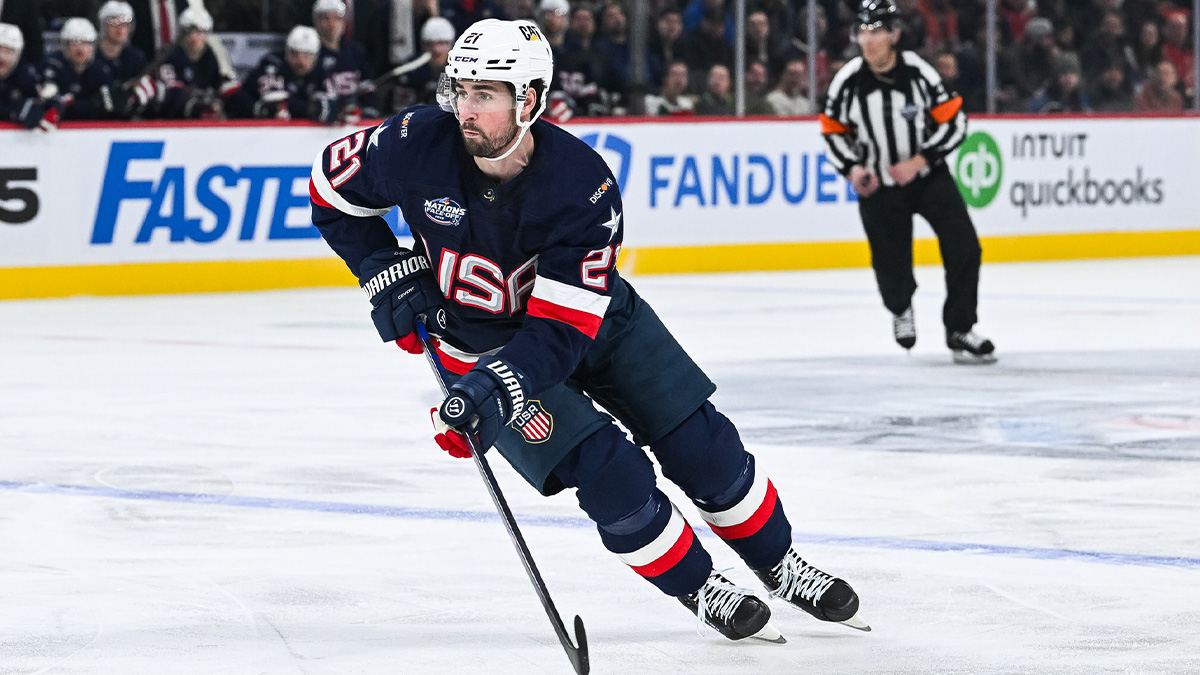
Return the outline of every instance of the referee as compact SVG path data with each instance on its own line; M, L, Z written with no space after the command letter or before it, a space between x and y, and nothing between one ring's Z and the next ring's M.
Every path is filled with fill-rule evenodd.
M915 346L916 334L911 301L917 287L913 272L913 214L919 214L928 221L937 236L945 269L947 297L943 310L946 340L956 363L994 363L994 344L974 333L981 248L967 209L944 160L963 140L966 126L961 97L946 91L937 72L915 53L895 48L900 36L898 12L893 0L861 0L856 39L864 54L848 62L833 78L820 122L831 160L859 194L859 210L871 250L872 264L884 305L893 315L894 339L907 350Z

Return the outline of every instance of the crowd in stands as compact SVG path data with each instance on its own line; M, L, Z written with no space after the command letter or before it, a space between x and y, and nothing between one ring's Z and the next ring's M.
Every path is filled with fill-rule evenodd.
M60 120L275 118L340 123L389 114L414 103L436 103L437 82L454 39L473 22L488 17L531 20L539 25L554 50L556 71L546 116L552 120L609 115L733 115L734 23L732 0L645 0L647 47L643 82L634 82L630 40L630 0L0 0L0 117L33 128L51 128ZM1178 112L1190 107L1194 90L1191 0L998 0L997 108L999 112ZM811 40L806 0L746 0L746 114L791 116L815 114L809 92L809 50L816 49L817 101L839 68L856 55L854 4L845 0L818 0ZM902 28L900 47L920 53L963 98L968 113L986 110L987 0L897 0ZM214 32L265 32L286 35L285 46L239 78Z

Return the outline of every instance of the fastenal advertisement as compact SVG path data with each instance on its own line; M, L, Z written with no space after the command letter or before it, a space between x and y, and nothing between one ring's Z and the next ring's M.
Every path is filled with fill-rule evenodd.
M309 220L308 178L312 161L323 146L355 129L300 126L66 128L48 135L7 128L0 133L0 269L138 263L317 259L333 256ZM597 150L609 163L623 196L626 248L863 241L855 194L829 163L816 121L759 121L580 123L565 127ZM1045 118L972 120L964 145L947 161L983 237L1055 234L1200 230L1200 193L1194 182L1200 171L1200 120L1181 118ZM388 217L399 236L408 232L402 216L395 211ZM916 236L932 236L923 224Z

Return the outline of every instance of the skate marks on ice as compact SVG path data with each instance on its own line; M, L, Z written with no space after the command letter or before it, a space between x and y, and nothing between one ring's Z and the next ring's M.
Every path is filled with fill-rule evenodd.
M720 386L716 400L736 420L745 439L759 443L786 445L818 445L889 451L1105 459L1148 459L1200 462L1200 351L1161 351L1034 353L1004 354L999 363L984 369L963 368L933 355L909 358L867 357L770 361L776 385L768 389L760 386L764 363L752 362L711 367Z

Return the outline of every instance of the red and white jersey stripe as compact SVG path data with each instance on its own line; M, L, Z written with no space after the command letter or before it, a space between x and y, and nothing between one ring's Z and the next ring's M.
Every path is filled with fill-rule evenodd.
M480 358L498 353L498 348L482 354L474 354L458 349L447 343L435 338L434 345L440 362L445 369L458 375L463 375L470 371Z
M724 539L738 539L750 536L758 532L774 512L777 501L777 492L770 480L764 475L756 470L753 484L745 497L730 508L717 512L709 512L702 509L698 509L702 518L706 521L717 535Z
M662 533L651 542L635 551L618 555L620 559L628 565L638 574L645 577L659 576L673 567L682 559L689 549L695 536L690 526L676 507L672 503L672 514Z
M535 279L532 295L528 303L527 309L529 316L539 317L556 320L572 326L590 338L595 338L601 324L611 298L605 295L550 279L539 275Z

